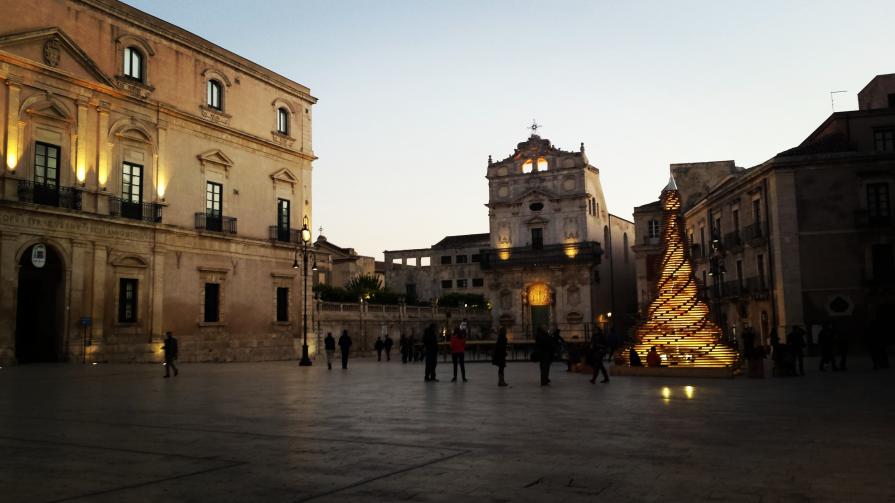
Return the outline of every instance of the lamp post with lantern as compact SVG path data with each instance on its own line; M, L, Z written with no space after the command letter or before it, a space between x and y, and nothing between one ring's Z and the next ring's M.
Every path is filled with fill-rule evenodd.
M309 228L309 219L305 215L300 233L302 256L303 277L304 287L302 301L303 333L302 355L299 366L311 366L312 363L309 357L309 350L307 340L307 332L308 328L307 319L307 283L309 255L313 254L310 248L311 236L311 232ZM293 265L293 269L299 269L298 258L298 249L296 249ZM317 270L316 259L312 267L313 272Z

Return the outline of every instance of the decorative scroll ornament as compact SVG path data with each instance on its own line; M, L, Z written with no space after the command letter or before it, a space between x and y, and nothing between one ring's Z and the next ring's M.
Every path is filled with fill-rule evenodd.
M59 40L55 38L51 38L44 44L43 51L44 62L49 66L54 68L58 66L60 62L62 49Z

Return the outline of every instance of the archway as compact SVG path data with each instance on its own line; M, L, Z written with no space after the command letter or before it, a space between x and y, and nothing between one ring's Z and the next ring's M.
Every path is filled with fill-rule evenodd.
M551 300L551 294L549 286L543 283L536 283L529 287L527 295L527 300L530 307L530 320L531 334L536 335L539 327L549 331L551 324L550 310Z
M16 324L16 358L19 363L46 362L55 362L63 359L61 339L63 296L63 269L62 262L57 253L52 247L42 244L37 244L28 248L19 261Z

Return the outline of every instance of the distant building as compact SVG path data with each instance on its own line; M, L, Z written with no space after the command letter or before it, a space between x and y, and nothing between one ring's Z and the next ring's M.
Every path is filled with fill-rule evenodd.
M115 0L0 0L0 160L0 363L39 361L160 361L163 333L171 329L179 340L182 360L255 360L296 358L301 330L302 275L292 267L303 221L311 225L311 169L315 157L311 143L311 108L316 101L307 88L186 31Z
M814 336L822 323L831 321L857 343L868 321L880 317L891 323L895 307L895 229L891 199L895 185L895 74L877 76L858 94L859 110L834 113L799 145L749 169L736 168L732 161L670 165L684 201L682 212L701 290L718 322L730 338L737 339L746 325L754 328L764 344L769 344L772 330L776 328L782 341L793 325L808 326ZM653 295L658 240L652 232L658 208L652 203L635 208L635 222L641 238L635 247L638 265L638 288L641 308Z
M582 145L578 153L557 149L549 141L533 134L528 140L518 144L513 154L500 162L488 162L490 233L450 236L430 248L386 252L387 280L392 287L403 284L407 292L414 291L420 299L435 299L451 291L482 293L491 304L493 323L506 327L513 338L529 338L538 327L561 329L569 337L584 337L598 323L623 333L630 325L636 302L633 253L629 249L635 240L633 223L608 213L597 168L589 164Z
M315 249L317 253L318 270L315 284L323 284L343 288L355 277L365 275L375 275L384 281L384 276L378 268L377 263L373 257L358 255L354 248L342 248L328 241L324 235L320 234L315 242Z

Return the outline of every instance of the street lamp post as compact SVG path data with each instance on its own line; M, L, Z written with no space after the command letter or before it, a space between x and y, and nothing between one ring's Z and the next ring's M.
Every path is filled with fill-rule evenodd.
M310 249L311 233L308 225L309 221L306 215L303 220L303 224L300 233L301 238L303 275L304 287L302 300L303 334L302 355L299 366L311 366L312 363L309 357L309 350L307 340L307 286L308 266L309 256L311 253ZM297 253L293 264L293 268L298 269L297 257ZM317 271L316 261L312 269Z

